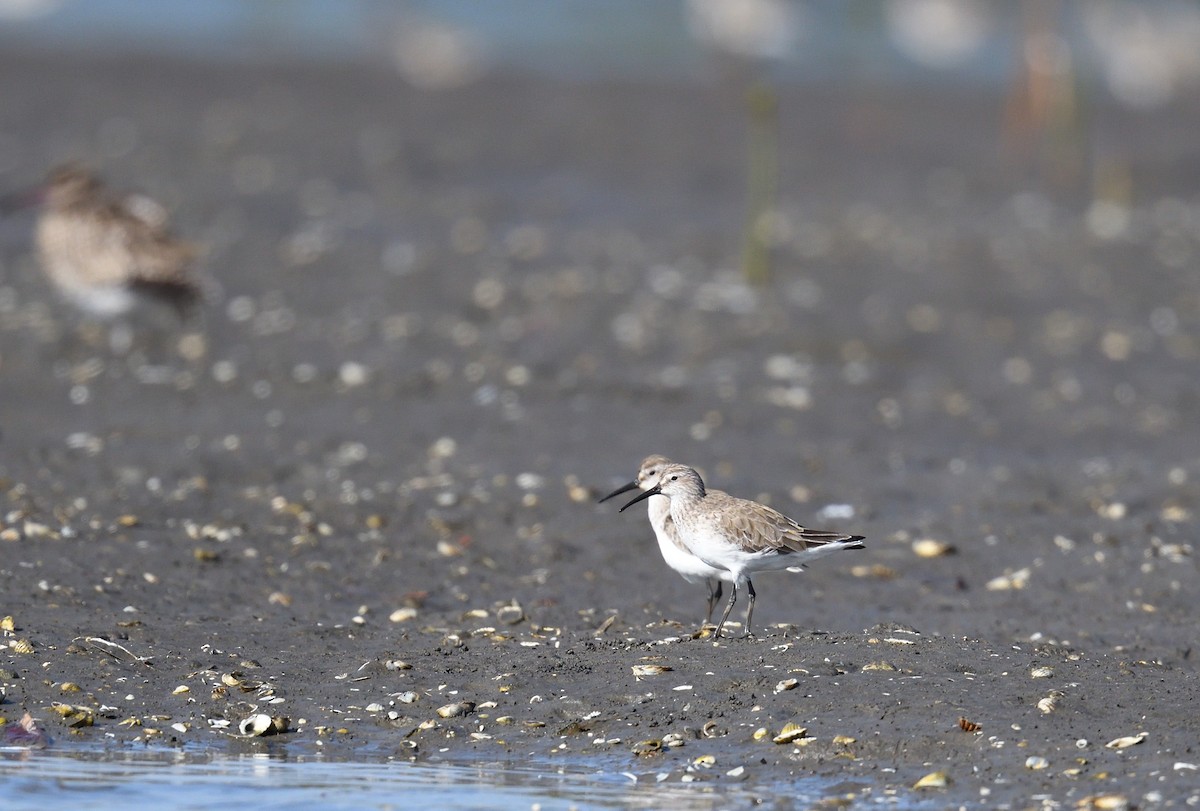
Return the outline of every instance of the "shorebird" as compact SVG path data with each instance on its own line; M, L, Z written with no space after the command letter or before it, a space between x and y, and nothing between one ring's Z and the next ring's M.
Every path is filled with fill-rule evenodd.
M106 319L126 314L142 299L162 300L172 305L181 315L200 297L200 288L188 273L197 248L172 236L167 227L166 214L160 205L144 196L119 197L111 193L93 173L76 164L66 164L52 171L42 187L32 197L43 206L36 228L37 252L45 274L65 298L85 312Z
M865 548L862 536L807 529L781 513L763 504L734 497L717 490L706 490L702 479L694 469L681 465L670 465L659 471L658 482L621 507L621 511L640 501L660 495L670 498L670 514L681 540L695 556L713 568L728 573L722 578L733 583L731 596L715 632L718 637L736 601L739 590L744 587L749 595L744 634L749 636L756 594L750 575L754 572L802 567L813 560L840 550Z
M701 629L710 624L714 607L722 597L722 578L731 579L727 571L715 568L694 555L681 540L670 512L670 498L661 495L647 499L648 517L655 534L662 557L669 567L678 573L689 583L705 583L708 589L707 611ZM601 503L630 490L639 488L646 490L658 485L660 472L675 463L661 455L650 455L643 460L635 480L623 486L601 499Z

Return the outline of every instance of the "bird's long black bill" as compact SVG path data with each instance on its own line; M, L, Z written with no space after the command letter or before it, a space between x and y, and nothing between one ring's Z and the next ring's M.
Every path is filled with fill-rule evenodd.
M623 486L602 498L597 503L602 503L616 496L638 487L639 485L637 481L633 481Z
M634 504L653 496L661 493L661 489L658 485L643 492L631 500L622 507L620 508L619 512L622 512L626 509Z

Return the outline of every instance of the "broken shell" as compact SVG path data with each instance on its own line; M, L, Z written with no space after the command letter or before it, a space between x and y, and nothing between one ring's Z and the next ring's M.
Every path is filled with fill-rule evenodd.
M683 746L685 742L682 736L678 733L668 733L663 736L661 742L663 747L677 748Z
M656 754L662 751L663 746L662 741L655 739L636 742L631 751L636 755L645 756Z
M64 682L59 685L60 692L80 692L81 690L80 686L76 683L72 682Z
M785 744L790 743L805 736L808 729L792 722L788 722L779 733L772 738L773 742L777 744Z
M633 665L631 669L635 678L639 680L644 677L648 677L658 675L672 670L670 666L656 665Z
M1126 736L1115 739L1105 744L1106 748L1115 749L1122 749L1142 743L1148 737L1148 733L1144 731L1135 736Z
M15 619L10 615L5 615L0 621L0 631L9 632L15 631Z
M932 558L954 554L956 550L954 546L945 542L938 540L926 538L913 541L912 546L913 551L918 557L927 558Z
M856 738L845 735L837 735L831 740L835 745L846 746L856 743Z
M1046 768L1049 766L1049 762L1045 757L1035 756L1031 756L1026 759L1025 763L1025 767L1032 770L1041 770Z
M716 758L710 754L702 755L696 758L692 762L693 766L700 768L712 768L716 763Z
M383 705L377 702L372 702L374 703L369 704L364 708L366 712L377 713L382 712L384 708Z
M947 773L940 771L927 774L918 780L913 786L914 789L939 788L944 788L949 785L950 781Z
M799 684L798 679L794 678L790 678L779 681L775 686L774 691L776 694L793 689Z
M720 733L717 723L712 720L710 720L704 724L701 731L703 736L707 738L717 737Z
M518 603L514 602L496 609L496 616L499 621L508 625L514 625L519 623L525 619L525 615L522 607Z
M414 691L405 691L396 695L396 699L402 703L415 703L419 698L419 694Z
M958 726L965 732L972 733L980 731L983 727L981 725L968 719L964 716L958 719Z
M437 715L443 718L461 717L469 714L474 711L476 706L474 702L468 701L461 701L439 707L436 711Z
M1048 678L1053 676L1055 671L1052 667L1046 666L1036 666L1030 669L1030 677L1035 679L1040 678Z

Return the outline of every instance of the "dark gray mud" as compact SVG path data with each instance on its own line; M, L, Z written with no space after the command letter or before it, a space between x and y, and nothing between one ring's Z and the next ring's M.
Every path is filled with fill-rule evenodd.
M1096 208L1088 179L1057 185L1006 146L999 128L1003 98L953 91L899 94L819 87L781 88L781 205L770 285L748 289L738 275L744 201L744 106L735 86L574 83L495 77L462 90L426 94L370 69L197 67L160 62L66 62L8 56L1 67L4 184L22 186L63 157L85 157L119 187L141 187L170 206L179 232L205 243L210 298L200 319L181 328L151 312L135 320L131 349L113 351L107 330L78 322L35 272L26 215L0 224L0 532L0 614L14 618L0 657L8 721L31 711L58 741L111 747L184 745L340 758L581 762L654 780L748 781L778 807L801 778L829 779L829 797L1013 807L1118 795L1138 807L1195 800L1198 786L1195 513L1200 506L1197 358L1200 354L1200 234L1195 106L1136 116L1100 105L1076 145L1083 165L1118 167L1132 196ZM661 564L644 512L594 504L654 451L700 466L714 487L769 501L806 524L866 534L868 550L819 561L806 574L761 576L754 639L692 638L705 598ZM250 741L228 734L252 710L288 717L289 733ZM772 742L789 722L808 730L792 743ZM917 555L919 540L941 542L949 554ZM945 773L946 788L912 788L933 772ZM461 701L474 708L445 719L436 710Z

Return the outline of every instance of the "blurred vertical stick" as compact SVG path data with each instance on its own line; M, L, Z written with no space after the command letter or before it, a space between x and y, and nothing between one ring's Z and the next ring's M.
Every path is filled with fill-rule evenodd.
M748 139L748 154L747 215L743 243L743 272L745 280L751 284L766 284L771 278L771 241L778 190L778 96L774 89L763 80L752 85L747 94L749 128Z

